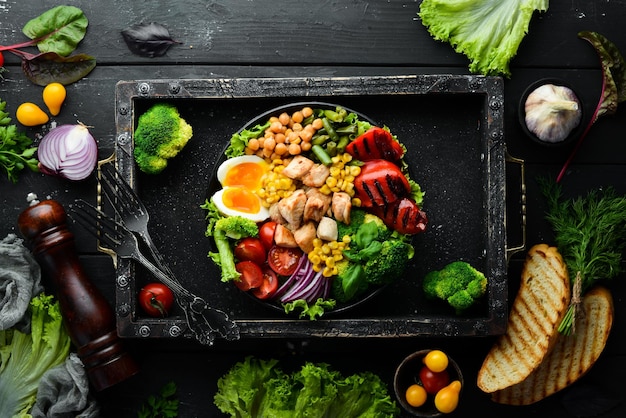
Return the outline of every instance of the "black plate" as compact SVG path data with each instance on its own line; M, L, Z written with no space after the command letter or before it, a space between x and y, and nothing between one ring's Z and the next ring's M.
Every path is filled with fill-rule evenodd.
M316 101L314 102L302 102L292 103L276 107L257 116L245 124L237 133L250 129L257 125L266 123L273 116L278 116L285 111L290 114L307 106L316 109L327 109L334 110L338 107L341 107L349 113L355 113L359 118L359 120L366 121L375 126L379 126L374 120L359 112L337 104ZM357 307L370 300L382 291L385 286L376 286L369 289L363 294L352 301L344 303L338 303L334 309L325 313L324 316L343 313ZM210 199L213 194L222 188L217 178L217 171L220 165L227 159L226 155L222 153L221 157L216 163L209 184L207 192L207 198ZM256 302L273 310L284 312L284 309L280 302L275 300L271 301L260 300L248 292L243 292ZM212 251L217 251L213 241L211 239ZM296 311L293 315L297 315ZM227 145L224 150L229 146Z

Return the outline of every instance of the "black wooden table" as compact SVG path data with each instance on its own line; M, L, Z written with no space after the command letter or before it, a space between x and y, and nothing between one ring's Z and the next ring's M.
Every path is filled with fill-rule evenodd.
M445 44L433 40L417 17L420 1L341 1L309 3L267 0L236 2L197 0L132 2L113 0L98 1L72 0L63 3L80 7L90 20L87 36L77 50L97 57L97 66L89 76L68 87L68 97L61 114L53 119L58 123L82 122L93 127L101 158L111 155L116 140L115 109L115 86L119 80L240 78L245 77L339 77L429 74L468 74L468 61ZM345 372L372 370L391 385L396 365L408 354L422 348L441 347L456 359L464 372L466 384L457 416L476 414L487 416L577 416L581 411L568 409L563 400L587 386L623 400L619 405L601 417L623 416L626 410L622 380L626 372L626 315L622 307L626 290L624 274L608 284L615 298L616 318L606 350L590 372L571 388L529 407L508 407L492 403L474 384L478 369L494 338L418 338L246 339L233 343L219 341L209 349L187 339L128 339L127 344L140 363L141 373L128 381L96 395L106 416L134 416L142 402L169 381L177 383L181 417L220 417L212 401L218 377L247 355L274 357L293 364L306 360L326 362ZM504 80L504 119L507 152L525 161L527 184L527 245L552 241L552 233L544 218L545 205L534 179L539 175L556 175L573 146L549 149L530 142L523 134L517 120L517 104L525 87L543 77L560 77L573 85L583 100L589 118L597 102L601 83L599 60L590 45L576 36L580 30L599 31L626 53L626 42L621 25L626 19L626 9L620 1L552 2L548 13L536 14L511 66L512 76ZM564 190L571 196L609 185L626 194L626 151L624 110L620 108L615 116L602 118L591 130L563 181ZM76 183L25 171L16 185L0 178L0 237L17 232L17 216L27 207L26 196L29 192L67 204L80 197L90 200L95 199L95 180ZM165 25L181 44L173 46L164 57L151 59L134 56L124 44L120 31L134 24L153 21ZM49 2L0 0L0 43L11 44L25 40L20 30L26 22L55 5ZM94 240L78 229L75 233L85 269L111 303L115 303L114 269L109 257L96 251ZM5 52L7 72L0 84L0 96L12 113L22 101L40 102L41 89L23 77L17 58ZM509 262L509 301L517 288L523 254L518 254ZM45 127L24 129L32 138L39 138ZM202 257L189 268L200 268L208 262ZM243 113L235 126L255 115ZM518 203L513 197L508 204L515 208ZM520 231L509 231L514 240ZM203 196L204 190L191 192Z

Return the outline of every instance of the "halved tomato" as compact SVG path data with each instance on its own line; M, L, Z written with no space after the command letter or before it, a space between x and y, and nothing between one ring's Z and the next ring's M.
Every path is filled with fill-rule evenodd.
M252 294L256 297L263 300L271 298L276 292L278 290L279 284L278 278L275 272L268 267L263 269L263 281L262 285L258 287L251 290Z
M263 284L263 272L261 268L255 263L251 261L241 261L235 265L236 269L241 275L240 279L233 282L239 289L243 291L247 291L254 288L257 288Z
M268 259L267 261L270 268L279 275L284 276L290 276L296 269L300 259L303 255L303 251L298 248L290 248L273 245L268 253Z

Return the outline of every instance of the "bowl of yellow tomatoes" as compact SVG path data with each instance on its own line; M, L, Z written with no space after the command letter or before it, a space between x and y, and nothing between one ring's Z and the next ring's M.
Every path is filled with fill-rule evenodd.
M406 412L417 417L436 417L451 413L457 409L464 383L462 373L457 363L443 351L438 349L423 349L415 352L407 356L396 369L394 380L394 392L399 403Z

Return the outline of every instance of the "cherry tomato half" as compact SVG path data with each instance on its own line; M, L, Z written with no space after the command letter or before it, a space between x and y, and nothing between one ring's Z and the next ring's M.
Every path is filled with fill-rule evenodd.
M263 245L268 252L273 245L274 243L274 236L277 224L276 222L272 221L267 221L260 226L259 231L259 237Z
M259 299L265 300L271 298L276 292L278 290L279 284L278 278L275 272L268 267L263 269L263 281L262 285L256 288L252 289L252 294Z
M420 371L419 376L421 382L424 388L428 394L434 395L441 389L449 384L450 380L447 370L439 372L434 372L427 367L428 366L423 366Z
M267 256L266 251L260 239L251 237L247 237L239 241L234 248L234 254L237 261L251 261L260 266L264 264Z
M263 284L263 273L260 266L252 261L242 261L235 264L236 269L241 275L240 279L234 281L235 285L242 291L247 291L254 288L257 288Z
M174 293L166 285L159 283L149 283L141 289L138 296L140 305L144 312L153 317L165 317L169 315L174 302Z
M268 264L273 271L282 276L290 276L296 269L300 259L303 255L303 251L298 248L292 248L282 247L274 245L271 248L268 253Z

